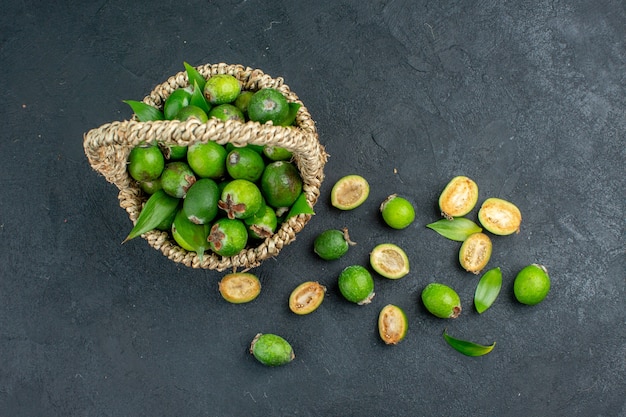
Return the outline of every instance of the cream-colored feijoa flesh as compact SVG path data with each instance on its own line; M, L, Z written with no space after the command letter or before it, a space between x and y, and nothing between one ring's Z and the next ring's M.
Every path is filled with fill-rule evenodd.
M463 216L470 212L475 206L478 200L478 186L473 180L465 176L456 176L446 185L439 198L439 205L442 215L449 219L456 217Z
M517 206L510 202L499 198L487 198L480 207L478 214L478 218L482 226L488 231L497 235L509 235L515 233L519 233L522 219L521 213Z
M492 251L492 243L490 239L486 234L480 232L470 235L463 243L459 252L459 259L461 266L467 271L478 275L485 267L490 259Z

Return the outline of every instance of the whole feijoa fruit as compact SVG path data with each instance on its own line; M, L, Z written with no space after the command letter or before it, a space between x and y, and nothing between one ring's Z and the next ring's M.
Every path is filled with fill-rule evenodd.
M233 75L227 74L216 74L207 80L204 87L204 94L206 101L212 105L218 105L230 103L236 100L241 91L241 84Z
M168 195L179 198L184 198L190 187L197 181L194 173L187 163L180 161L175 162L171 162L166 165L161 175L161 184L162 188Z
M212 225L207 239L211 250L217 254L226 257L235 255L245 248L248 238L248 233L245 224L240 220L236 219L220 218Z
M296 200L302 191L303 182L295 165L286 161L278 161L270 163L266 166L261 177L261 189L267 203L274 208L290 207Z
M256 184L250 181L243 179L236 179L229 182L222 191L220 200L218 203L218 207L226 212L229 219L244 219L253 216L262 208L264 200L260 190Z
M531 264L522 269L517 275L514 281L514 294L517 300L521 303L529 305L536 305L545 299L550 290L551 282L546 267L538 264Z
M245 147L241 148L236 148L229 152L226 159L226 169L232 179L245 179L249 181L255 182L259 180L265 168L265 163L262 156L255 150L249 147Z
M415 220L415 212L411 203L403 197L400 197L396 194L392 194L384 200L380 207L380 211L385 222L389 226L395 229L403 229L409 226Z
M341 293L347 300L360 305L370 304L375 295L374 290L374 281L371 275L367 269L360 265L352 265L345 268L340 274L338 280L338 286Z
M422 301L427 310L432 314L440 318L454 318L458 317L462 310L460 298L458 294L449 286L439 283L429 283L423 290L421 294Z
M210 141L206 143L199 142L189 146L187 152L187 162L192 169L199 177L204 178L219 179L226 174L226 163L227 152L223 145Z
M478 186L473 180L465 176L456 176L446 185L439 198L439 205L442 215L449 219L456 217L463 216L470 212L476 205L478 198Z
M281 92L273 88L263 88L254 93L249 102L248 107L248 116L250 120L261 123L265 123L270 121L275 125L279 125L285 120L289 113L289 105L287 99L283 96Z
M324 231L317 236L314 241L314 252L321 258L325 260L336 260L343 256L348 250L350 246L356 244L350 240L347 227L341 230L335 229L331 229Z
M270 206L265 205L256 213L252 216L244 219L244 222L248 228L250 237L257 239L264 239L272 236L276 230L278 222L275 211Z
M244 114L236 106L227 103L225 104L218 105L210 109L208 116L210 118L216 118L223 121L234 120L244 122L245 118Z
M132 149L128 158L128 171L131 177L137 181L142 182L156 180L161 174L165 165L165 159L159 147L153 145L151 146L137 146Z
M212 221L216 216L218 212L218 203L220 195L219 189L217 184L214 180L207 178L202 178L194 183L189 189L183 202L183 210L190 221L196 224L206 224Z
M251 343L249 351L258 361L264 365L273 367L284 365L292 361L295 357L295 355L292 347L286 339L274 334L266 334L258 333L254 338Z
M478 214L478 218L483 227L490 232L496 235L509 235L515 233L519 233L522 217L520 210L514 204L502 199L496 198L487 198L480 207Z

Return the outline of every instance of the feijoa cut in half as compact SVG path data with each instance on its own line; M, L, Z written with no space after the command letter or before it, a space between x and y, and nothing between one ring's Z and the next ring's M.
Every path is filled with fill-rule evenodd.
M272 367L284 365L292 361L295 357L293 349L289 342L280 336L274 334L266 333L267 334L258 333L254 338L251 343L249 351L260 363Z
M261 285L259 279L254 274L248 273L236 272L225 275L219 283L219 292L226 301L236 304L240 304L249 302L257 298L261 291Z
M446 185L439 198L439 205L442 215L449 219L456 217L463 216L470 212L475 206L478 200L478 186L473 180L465 176L456 176Z
M488 235L481 232L470 235L461 246L459 253L459 260L462 267L467 271L475 274L479 274L489 262L492 252L492 242Z
M478 214L478 218L483 227L488 231L496 235L509 235L515 233L519 233L522 219L521 213L517 206L505 200L497 198L487 198L480 207Z
M311 281L307 281L296 287L292 292L289 298L289 307L292 312L299 315L306 315L316 310L323 302L326 291L326 287L317 282Z
M395 244L388 243L384 243L376 246L370 254L370 263L373 269L383 277L391 279L398 279L403 277L409 273L409 260L404 250Z
M408 328L408 323L407 316L401 308L392 304L389 304L382 308L379 314L378 323L379 334L384 343L390 345L395 345L405 338Z
M354 174L350 175L344 176L335 183L331 191L331 204L335 207L341 210L351 210L356 208L365 202L369 195L370 189L369 184L366 179L361 176Z

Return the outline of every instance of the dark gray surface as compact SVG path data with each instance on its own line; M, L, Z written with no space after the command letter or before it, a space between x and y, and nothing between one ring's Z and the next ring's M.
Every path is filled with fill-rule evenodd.
M280 2L131 2L117 0L92 2L4 2L0 25L2 136L0 143L0 414L4 416L312 416L323 415L450 416L626 416L626 374L624 136L626 129L626 13L623 1L572 2L536 1L504 2L360 1ZM227 305L216 292L221 273L188 269L171 262L140 239L120 246L131 225L116 199L116 189L91 169L82 151L82 133L106 122L131 117L121 99L140 99L165 78L183 69L182 63L241 63L283 78L310 109L330 157L316 217L281 255L255 270L264 284L261 297L247 305ZM471 306L477 278L460 270L455 256L459 246L424 227L438 218L436 198L448 180L461 173L478 182L481 200L494 195L518 204L525 218L520 235L495 238L491 265L503 267L503 291L494 306L480 317ZM335 285L337 273L349 263L367 264L368 251L377 243L390 241L405 247L412 263L411 275L396 282L376 277L376 297L370 306L358 307L343 301ZM512 280L519 269L535 261L548 266L554 287L545 302L535 307L521 306L512 297ZM459 290L465 309L459 320L445 321L429 316L418 301L421 289L430 281L446 282ZM256 332L275 332L292 342L298 358L286 367L263 368L245 350ZM354 212L340 213L329 206L330 187L339 177L351 173L363 174L371 183L371 198ZM323 229L348 226L357 244L343 260L324 264L311 253L312 240ZM404 307L411 323L407 338L396 347L383 346L376 333L377 312L388 302ZM395 232L383 226L377 212L379 203L393 191L408 197L417 208L416 222L408 229ZM319 280L330 288L322 307L311 316L297 317L285 305L291 289L304 280ZM498 346L483 358L466 358L447 346L440 335L445 327L452 335Z

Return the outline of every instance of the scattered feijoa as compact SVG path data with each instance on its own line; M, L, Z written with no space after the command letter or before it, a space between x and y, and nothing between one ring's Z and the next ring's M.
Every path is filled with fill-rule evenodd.
M551 281L546 267L539 264L532 264L523 268L517 275L514 281L514 295L519 302L528 305L535 305L544 300L550 291Z
M479 274L483 270L490 260L492 252L492 242L488 235L481 232L471 234L462 244L459 253L459 260L462 267L467 271L475 274Z
M306 315L316 310L321 304L323 302L326 291L326 287L315 281L307 281L297 286L290 295L289 300L289 307L292 312L299 315Z
M404 311L399 307L392 304L388 304L380 310L378 321L378 326L379 334L384 343L390 345L395 345L404 339L407 333L408 327L408 320Z
M407 275L410 269L408 257L403 249L394 244L388 243L384 243L376 246L370 253L370 263L372 267L377 273L386 278L393 279L398 279Z
M225 274L219 283L219 291L223 298L230 303L239 304L250 302L256 298L260 294L261 288L261 284L257 276L251 273L237 272Z
M470 212L475 206L478 200L478 186L473 180L465 176L456 176L446 185L439 198L439 205L442 215L449 219L454 217L463 216Z
M335 207L341 210L351 210L356 208L365 202L369 195L370 189L369 184L366 179L361 176L355 174L351 174L343 177L335 183L331 191L331 204Z
M292 361L295 357L295 356L292 346L283 338L274 334L265 334L259 333L253 339L250 346L250 352L258 361L267 366L279 366L284 365Z
M509 235L515 233L519 233L522 219L521 212L514 204L502 199L496 198L487 198L480 207L478 214L478 218L482 226L488 231L496 235Z
M392 194L384 200L380 207L380 211L385 222L389 226L395 229L403 229L409 226L415 220L415 212L413 206L408 200L395 194Z
M444 284L438 283L429 283L423 290L421 294L422 301L427 310L436 317L443 318L457 318L460 314L462 310L460 298L454 289Z
M341 293L347 300L360 305L370 304L375 295L374 290L374 281L369 271L364 267L360 265L352 265L345 268L340 274L338 280L338 286Z
M336 260L343 256L348 250L351 245L355 245L355 243L350 240L347 227L340 230L336 229L329 229L319 234L314 241L314 252L321 258L325 260Z

